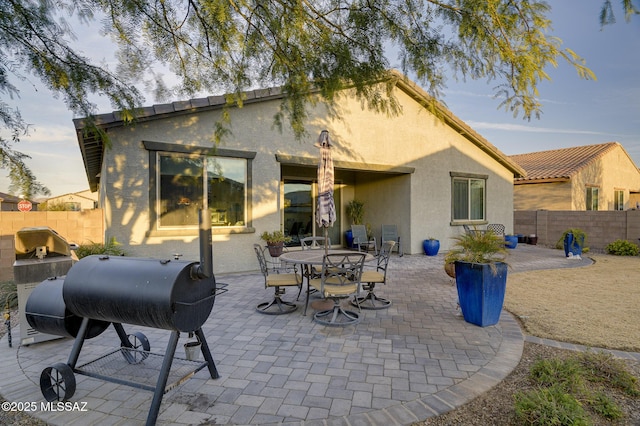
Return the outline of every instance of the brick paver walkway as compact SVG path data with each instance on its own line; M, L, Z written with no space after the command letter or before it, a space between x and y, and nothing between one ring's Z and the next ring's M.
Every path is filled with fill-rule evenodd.
M512 371L520 360L524 338L516 321L504 311L497 326L482 328L466 323L458 313L455 283L444 272L442 254L435 257L420 255L392 257L387 286L377 289L377 293L393 301L392 307L384 310L364 311L361 323L347 328L330 328L313 323L311 309L308 316L302 316L302 306L293 314L278 316L263 315L255 311L256 305L273 295L264 289L262 277L256 274L218 276L218 281L227 283L229 291L217 298L212 312L203 329L222 378L212 380L205 369L165 395L157 424L251 424L358 425L391 424L406 425L447 411L490 389ZM46 412L39 410L32 414L54 425L83 424L145 424L152 397L151 392L77 375L77 389L71 401L86 402L87 412ZM38 382L41 371L56 362L66 362L74 342L69 338L9 349L4 338L0 343L0 393L9 401L43 401ZM518 245L509 261L514 271L588 265L589 260L567 260L560 251L534 246ZM119 345L115 332L110 328L101 335L85 342L78 365L103 355ZM153 352L163 354L169 335L169 331L124 325L127 332L141 331L148 337ZM188 336L182 335L177 356L183 357L182 346ZM286 300L295 300L296 292L288 291Z

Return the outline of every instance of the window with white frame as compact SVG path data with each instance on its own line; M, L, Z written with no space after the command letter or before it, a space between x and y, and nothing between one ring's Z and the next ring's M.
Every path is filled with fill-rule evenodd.
M150 151L150 205L152 209L152 230L163 231L198 228L198 211L206 207L211 217L212 228L219 229L245 228L249 226L250 219L249 196L251 163L256 153L218 149L213 151L209 148L193 147L144 141L145 148Z
M624 190L614 190L614 210L619 211L625 210L624 209Z
M468 221L485 221L486 192L486 181L489 176L483 175L457 173L451 172L452 182L452 220L461 222Z
M599 189L596 187L587 187L586 190L586 210L590 210L597 211L598 209L598 201Z

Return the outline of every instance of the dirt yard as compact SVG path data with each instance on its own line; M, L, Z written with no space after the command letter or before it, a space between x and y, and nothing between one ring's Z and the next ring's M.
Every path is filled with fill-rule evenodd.
M531 335L590 346L640 352L640 285L638 278L640 271L640 259L636 257L628 257L604 255L590 255L596 263L586 267L512 273L508 274L505 308L520 319L526 333Z
M505 308L520 319L526 334L596 347L635 351L640 352L640 287L636 275L640 270L640 259L636 257L622 257L603 255L589 255L596 262L588 267L509 273L508 278ZM572 355L571 351L525 342L522 358L516 369L504 380L491 390L466 404L441 416L414 423L413 426L483 426L489 424L495 426L515 426L521 424L514 416L514 394L534 389L536 385L529 378L530 369L537 360L554 358L561 359ZM611 425L640 426L640 399L617 394L609 388L609 393L626 414L619 422L599 421L593 424L599 426ZM629 370L640 380L640 362L626 361Z

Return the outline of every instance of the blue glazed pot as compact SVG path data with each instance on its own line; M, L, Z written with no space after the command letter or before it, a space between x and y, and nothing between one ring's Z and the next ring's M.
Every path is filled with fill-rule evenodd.
M345 231L345 236L347 247L348 248L352 248L353 244L353 237L352 230L348 229L350 230Z
M518 237L515 235L505 235L505 246L510 249L514 249L517 247L518 241Z
M507 275L507 264L502 262L496 263L496 274L494 274L489 264L481 264L455 261L456 283L460 305L465 321L483 327L494 325L499 321L504 301Z
M438 253L440 247L440 243L439 240L436 240L428 239L423 241L423 247L424 253L428 256L436 256Z
M582 237L579 242L577 237L576 238L572 232L568 232L565 236L563 243L566 258L569 257L570 253L574 256L582 255L582 247L584 243L584 239Z

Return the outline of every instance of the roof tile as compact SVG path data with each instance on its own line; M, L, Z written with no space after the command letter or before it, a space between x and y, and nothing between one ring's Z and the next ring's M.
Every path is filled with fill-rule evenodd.
M548 179L568 179L582 168L607 152L621 145L615 141L602 144L590 145L536 152L509 156L509 158L518 164L526 171L527 175L525 178L518 178L514 180L517 182Z

